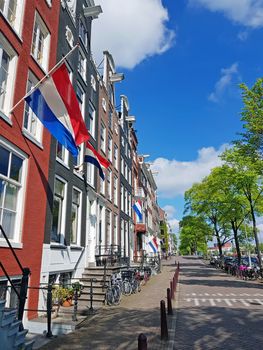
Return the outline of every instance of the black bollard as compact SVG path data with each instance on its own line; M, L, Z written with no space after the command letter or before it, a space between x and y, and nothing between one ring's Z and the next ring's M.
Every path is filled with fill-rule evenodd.
M161 300L160 304L160 308L161 324L161 340L168 340L168 334L167 321L166 317L165 302L164 300Z
M51 338L53 335L51 329L51 323L52 305L52 285L50 284L48 284L47 295L47 331L46 336L47 338Z
M138 350L147 350L147 338L142 332L140 335L139 333L138 340Z
M171 297L174 298L174 294L173 283L174 282L170 281L170 287Z
M171 298L171 292L170 288L167 288L167 305L168 315L173 315L173 312Z

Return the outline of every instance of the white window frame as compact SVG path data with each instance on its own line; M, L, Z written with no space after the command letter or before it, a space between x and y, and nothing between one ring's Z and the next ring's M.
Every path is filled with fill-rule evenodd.
M78 72L80 76L81 76L84 81L85 83L87 78L87 76L86 78L87 70L87 60L85 55L81 49L79 47L78 54ZM81 57L81 61L80 59Z
M55 182L56 180L61 181L64 185L64 196L62 204L61 212L60 225L60 233L59 231L60 237L60 242L52 241L52 231L51 234L50 243L53 245L59 245L64 244L65 237L66 219L66 212L67 198L68 184L66 180L61 177L57 175L55 175L54 186L53 200L54 202L55 192ZM53 212L52 214L52 226L53 224Z
M32 37L31 54L34 58L35 60L46 73L47 71L49 62L50 40L51 35L43 20L37 11L35 13L35 17L33 31ZM39 53L42 55L39 55L38 47L37 43L38 45L39 41L40 33L44 35L42 52ZM36 38L36 42L35 44L34 41L34 37Z
M88 130L91 136L95 139L95 132L96 116L96 110L92 103L89 100L89 113L88 118L93 121L91 122L93 123L89 122L89 123L88 126L89 124ZM90 117L92 114L92 118Z
M70 240L70 245L73 246L80 246L81 234L81 230L82 212L82 195L83 197L82 191L78 188L74 186L72 188L72 202L71 213L72 215L73 199L73 192L76 191L79 193L79 205L77 209L78 213L77 231L76 234L76 242L71 242L71 237Z
M111 136L112 135L108 135L108 159L112 162L113 151L112 150L113 140Z
M108 198L111 202L112 200L112 171L109 167L108 169L107 180L107 188Z
M103 151L105 155L106 153L106 128L103 123L101 123L100 134L100 147L102 151Z
M21 174L21 178L20 182L14 180L9 178L9 176L1 175L0 173L0 179L8 182L9 184L17 186L19 189L17 197L17 205L16 212L17 214L15 220L14 230L14 234L13 238L10 238L10 241L16 243L20 243L21 241L24 212L24 205L26 190L26 182L28 167L28 158L26 154L16 147L9 142L0 137L0 145L8 151L13 154L22 159L23 161L22 169ZM6 242L0 237L0 246L6 246ZM9 156L8 171L10 171L10 154ZM2 218L0 218L0 223L2 223ZM2 203L1 206L2 208Z
M114 214L114 227L113 240L113 244L118 245L118 215L116 214Z
M90 163L86 163L86 167L87 167L86 171L87 175L87 183L94 188L95 186L94 181L95 183L94 179L95 181L95 174L94 176L95 169L94 165Z
M58 143L60 142L57 142L56 151L56 160L60 163L67 167L68 169L69 157L69 151L62 145ZM58 145L60 145L62 151L62 155L60 158L58 155Z
M34 142L39 143L37 144L42 145L43 129L43 125L34 113L33 112L32 110L28 105L26 101L24 105L23 126L23 134L26 136ZM38 82L38 80L33 73L29 70L28 75L27 88L27 92L29 92L29 80L32 84L30 91ZM25 118L27 112L28 123L26 127L25 125ZM33 123L35 123L35 132L33 132Z
M114 165L115 169L119 170L118 169L118 147L115 143L114 146Z
M114 205L118 206L118 178L115 174L114 176L114 195L113 193L114 199Z
M103 180L100 176L100 193L104 195L105 195L105 179Z
M9 23L11 27L15 30L16 33L20 35L21 33L22 23L24 11L24 0L16 0L16 5L15 14L12 13L10 17L10 9L9 5L11 1L12 0L4 0L4 5L3 10L0 10Z
M2 56L3 52L1 48L7 53L10 58L8 66L7 79L6 81L4 103L3 101L3 106L0 105L0 116L4 119L11 124L11 120L10 117L9 112L13 104L14 87L15 83L16 74L17 60L17 55L15 51L11 46L8 41L0 31L0 66L1 68ZM1 104L1 96L0 98L0 102Z

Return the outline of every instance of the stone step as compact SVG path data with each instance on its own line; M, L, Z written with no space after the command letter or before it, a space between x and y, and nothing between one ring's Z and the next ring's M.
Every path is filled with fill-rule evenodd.
M9 311L4 311L4 312L1 322L1 326L4 327L8 325L12 324L15 319L17 312L17 310L11 310Z
M28 330L23 330L21 331L16 334L14 346L17 347L20 345L24 344L26 335L28 332Z
M35 342L35 340L29 340L31 341L27 341L24 345L23 350L32 350L33 348L33 346Z
M7 333L9 337L12 336L17 333L21 324L21 321L14 321L10 326L8 330L8 333Z

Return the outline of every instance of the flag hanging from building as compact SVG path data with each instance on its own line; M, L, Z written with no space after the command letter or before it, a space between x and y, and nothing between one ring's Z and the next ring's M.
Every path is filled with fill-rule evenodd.
M150 242L149 240L149 245L155 254L156 253L158 252L158 246L157 239L158 238L154 237L153 238Z
M101 177L103 181L105 178L104 173L102 169L102 167L107 168L109 167L109 161L103 157L93 148L89 142L86 143L86 148L84 161L92 164L98 168L100 177Z
M78 101L71 83L69 77L66 65L64 63L48 78L36 89L28 96L25 99L31 109L53 136L70 152L76 157L78 154L78 146L89 139L89 135L80 110Z
M141 222L142 218L142 205L141 200L138 199L135 203L134 202L133 208L138 217Z

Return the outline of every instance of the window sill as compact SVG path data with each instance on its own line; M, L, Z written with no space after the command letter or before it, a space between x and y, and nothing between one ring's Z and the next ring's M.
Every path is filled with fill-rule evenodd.
M44 149L44 148L41 142L40 142L31 135L26 129L22 129L22 134L33 143L42 150Z
M15 249L21 249L23 248L23 244L18 242L10 242L12 247ZM0 243L0 247L9 248L9 246L6 241L1 240Z
M68 247L64 245L59 243L51 243L50 245L50 249L55 249L53 250L57 249L60 250L58 249L66 250L67 248Z
M57 157L56 156L56 161L65 167L65 168L70 169L70 168L64 161Z
M73 245L73 243L70 247L71 250L83 250L83 247L82 247L78 245Z
M12 120L5 114L1 111L0 112L0 117L11 126L13 125Z
M15 29L17 28L14 28L7 18L0 9L0 12L2 15L5 21L8 25L19 40L22 44L23 43L22 36L21 38L21 33L20 33Z

